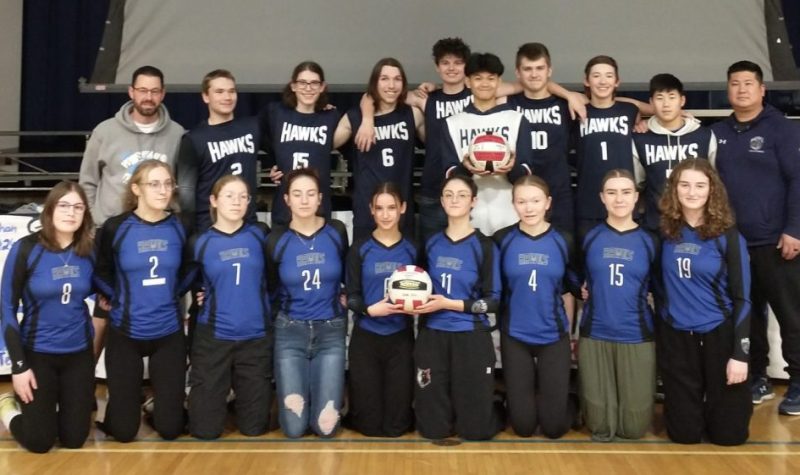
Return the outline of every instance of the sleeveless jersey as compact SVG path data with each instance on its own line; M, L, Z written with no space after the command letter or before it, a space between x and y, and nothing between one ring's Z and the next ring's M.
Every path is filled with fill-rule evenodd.
M213 186L221 177L232 174L242 176L247 184L250 194L255 196L258 190L258 149L261 139L261 134L257 117L247 117L230 121L220 124L210 125L205 121L185 134L182 140L176 168L176 174L181 190L179 201L181 205L182 217L193 217L194 228L199 232L206 230L211 224L209 199ZM252 222L256 222L256 200L252 199L249 205L246 220Z
M560 229L572 230L574 226L572 187L568 160L569 144L569 136L572 125L567 102L555 96L542 99L529 99L522 93L507 97L507 103L524 116L531 125L530 142L533 152L533 173L547 181L553 200L550 221Z
M604 219L608 213L599 198L602 180L607 172L614 169L625 169L633 173L632 134L638 111L632 103L616 102L611 107L602 109L587 104L587 120L578 124L579 131L577 163L578 182L576 200L576 215L579 220L597 220Z
M286 174L294 169L310 167L316 169L320 178L320 191L323 196L322 209L324 217L329 218L331 211L331 165L333 161L332 153L334 134L341 115L336 109L321 111L309 114L300 112L287 106L281 102L273 102L266 107L265 117L261 119L266 121L266 145L274 159L279 170ZM283 198L285 187L283 179L278 186L274 196L272 212L272 224L287 225L292 218Z
M353 227L374 227L374 221L369 210L369 204L374 191L381 182L393 182L400 187L403 200L407 203L407 210L401 221L400 229L406 229L413 218L412 180L416 132L412 108L403 104L397 106L395 110L387 114L375 115L376 144L367 152L353 151L352 169L354 182L353 197ZM347 112L353 130L358 130L362 120L360 108L356 107Z
M466 106L472 103L473 96L470 90L465 87L462 91L454 94L448 94L439 89L429 94L426 101L424 114L425 118L425 133L426 141L425 158L420 185L420 194L426 198L438 199L441 193L442 186L445 169L440 144L447 139L444 128L445 121L448 117L462 112Z

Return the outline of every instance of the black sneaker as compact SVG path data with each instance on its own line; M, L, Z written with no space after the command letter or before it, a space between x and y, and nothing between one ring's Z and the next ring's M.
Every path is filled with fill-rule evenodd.
M751 382L751 387L752 403L755 405L761 404L765 401L775 399L775 394L772 385L768 378L764 377L754 377Z
M800 383L790 383L789 387L785 395L783 400L780 404L778 409L780 414L785 415L800 415Z

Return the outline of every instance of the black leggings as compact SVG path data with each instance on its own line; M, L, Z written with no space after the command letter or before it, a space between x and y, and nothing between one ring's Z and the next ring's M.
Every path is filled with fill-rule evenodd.
M154 427L161 437L168 440L175 439L183 433L185 425L184 407L185 393L186 351L183 329L164 337L152 340L136 340L129 337L113 326L109 326L105 358L109 396L105 419L103 426L104 431L120 442L130 442L136 437L141 421L141 388L143 381L143 357L149 356L149 375L154 394Z
M63 448L80 448L88 436L91 423L91 414L94 401L94 364L93 353L91 347L79 352L67 354L47 354L26 350L25 354L36 379L38 388L33 391L33 401L28 404L21 403L21 414L12 419L9 429L14 438L25 448L35 453L44 453L50 450L58 437Z
M559 438L569 430L572 421L568 401L571 359L569 337L565 336L555 343L544 345L532 345L521 342L501 331L501 350L504 376L507 392L508 412L511 425L517 435L527 437L532 436L538 425L545 436L549 438Z
M408 328L390 335L380 335L363 329L356 323L354 327L349 348L349 423L352 428L367 436L376 437L398 437L409 431L413 425L413 412L412 408L413 394L414 368L413 353L414 343L413 328Z

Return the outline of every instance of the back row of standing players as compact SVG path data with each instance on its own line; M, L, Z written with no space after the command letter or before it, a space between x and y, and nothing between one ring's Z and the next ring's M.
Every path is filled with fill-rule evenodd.
M606 216L598 197L601 179L608 169L635 169L641 182L646 171L648 200L645 226L652 229L657 224L656 198L675 163L687 157L714 157L716 141L710 131L680 115L684 99L681 84L668 75L658 75L651 90L651 106L641 103L629 104L614 96L619 80L616 63L609 57L595 57L587 64L585 81L590 97L585 120L578 125L578 190L573 208L566 160L571 126L566 101L551 94L551 90L575 102L577 98L548 80L552 72L548 51L540 44L523 45L516 60L520 85L504 91L499 79L503 66L494 55L471 55L461 40L446 39L434 45L434 59L444 85L424 98L407 94L407 82L400 63L389 59L377 63L369 80L369 100L340 119L338 111L325 109L325 75L316 63L298 64L281 103L272 104L261 118L232 119L237 96L232 75L217 70L204 81L203 98L209 105L210 119L184 136L176 166L185 216L195 216L194 228L203 229L208 225L206 197L217 178L228 173L242 174L254 190L257 144L268 143L276 162L272 175L278 181L282 173L298 167L313 166L326 178L330 170L330 151L345 142L358 129L360 150L352 156L354 178L354 239L368 234L374 225L367 203L376 184L391 180L400 186L404 200L411 206L411 166L416 138L426 139L426 159L418 198L421 234L425 238L446 224L439 200L442 180L454 167L459 169L468 143L478 133L491 132L503 135L516 150L516 158L508 177L535 172L549 183L553 196L552 220L559 228L576 231L579 239ZM792 262L798 251L792 228L796 213L788 197L796 193L796 166L787 165L786 147L768 158L780 171L786 185L768 197L779 217L766 216L764 225L745 222L743 231L751 246L764 247L780 240L784 260ZM517 220L509 204L511 183L503 176L476 177L486 211L474 211L475 224L487 234ZM91 159L91 147L103 145L90 142L81 175L95 213L104 206L112 206L117 200L101 198L100 180L92 181L92 167L104 169ZM756 135L751 128L767 124L752 117L736 134L721 126L719 144L727 146L728 136L746 137L754 151L771 149L773 136ZM163 81L156 86L138 85L134 77L133 102L151 106L157 94L163 95ZM791 376L797 377L797 344L794 332L788 330L783 342ZM797 317L789 314L785 296L770 295L783 327L795 328ZM648 134L632 135L640 109L648 116L655 111ZM741 192L730 194L741 220L751 209ZM288 215L277 199L273 211L273 223L285 225ZM150 155L144 152L121 164L124 174L141 159L153 158L152 145ZM721 169L724 177L744 188L739 171ZM330 183L323 179L322 188L326 214L330 212ZM765 357L752 372L756 382L764 375ZM496 97L519 91L506 99L513 107L499 105ZM755 86L760 87L759 106L764 92L759 74ZM765 118L774 120L775 111L767 106ZM375 145L371 148L369 132L374 131ZM99 222L112 213L101 213L96 217ZM735 87L753 86L750 79ZM144 151L147 144L137 143L137 150ZM161 158L172 159L167 150ZM404 230L412 226L407 217Z

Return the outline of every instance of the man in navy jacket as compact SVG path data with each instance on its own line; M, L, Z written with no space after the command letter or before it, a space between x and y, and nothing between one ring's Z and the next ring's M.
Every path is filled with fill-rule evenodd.
M786 119L780 111L763 102L765 91L762 69L756 64L748 61L739 61L728 68L728 98L734 112L731 116L711 127L718 141L716 165L725 184L735 213L739 230L747 240L752 272L751 369L753 403L758 404L775 396L766 377L768 346L766 331L766 303L771 306L780 325L783 357L787 361L790 385L778 412L787 415L800 415L800 257L800 131L800 126Z

